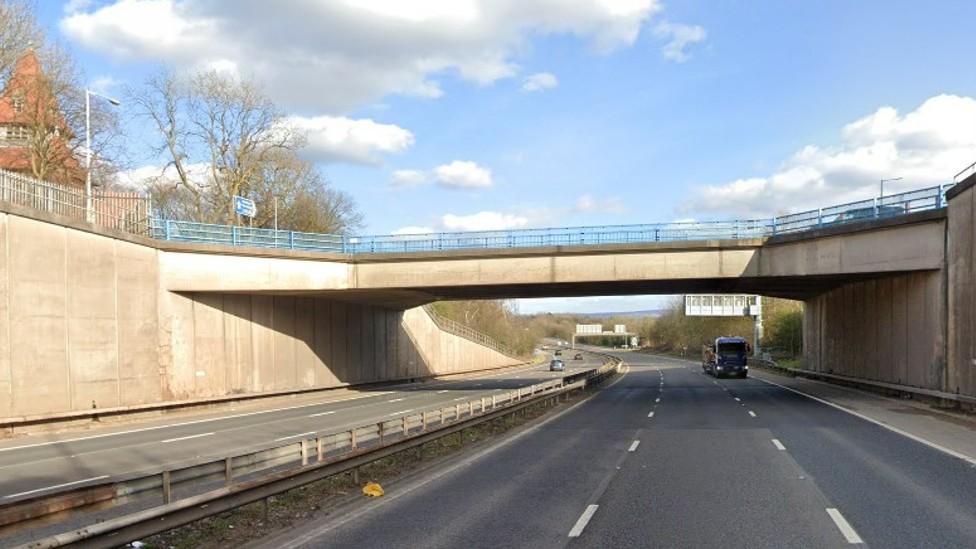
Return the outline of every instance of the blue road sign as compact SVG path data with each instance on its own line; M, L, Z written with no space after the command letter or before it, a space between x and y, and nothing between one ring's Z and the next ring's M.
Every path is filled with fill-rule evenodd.
M234 196L234 204L236 213L243 216L253 218L256 214L256 205L253 200L240 196Z

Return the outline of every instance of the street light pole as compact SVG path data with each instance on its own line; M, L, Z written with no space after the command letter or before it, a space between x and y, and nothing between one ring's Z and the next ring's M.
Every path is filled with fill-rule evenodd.
M893 178L881 179L880 182L880 197L883 198L884 196L884 185L887 181L888 182L898 181L903 179L903 177L896 177L898 178Z
M91 96L94 95L107 101L114 106L118 106L122 103L116 99L93 92L86 88L85 91L85 115L86 137L86 185L85 190L86 202L85 206L86 212L86 220L91 223L94 217L92 206L92 191L91 172L93 156L93 152L91 146Z

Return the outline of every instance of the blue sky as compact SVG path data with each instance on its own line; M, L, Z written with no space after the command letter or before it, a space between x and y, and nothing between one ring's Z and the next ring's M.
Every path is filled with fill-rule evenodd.
M369 233L387 233L409 227L430 229L589 225L761 216L873 196L878 177L905 177L893 187L906 189L947 181L976 155L976 73L966 68L975 51L964 21L976 20L976 2L845 1L791 2L608 0L419 3L371 1L368 11L339 1L316 7L307 2L203 2L192 4L166 0L122 0L105 2L40 3L41 16L48 31L75 53L90 82L101 81L110 94L124 84L136 84L159 63L186 70L223 65L265 81L268 91L284 108L317 130L373 122L352 145L334 139L314 155L332 183L357 198ZM640 309L660 302L659 298L523 302L522 309ZM552 74L554 86L528 93L522 86L536 73ZM391 185L397 171L410 170L417 185ZM682 47L673 41L682 35L694 38Z

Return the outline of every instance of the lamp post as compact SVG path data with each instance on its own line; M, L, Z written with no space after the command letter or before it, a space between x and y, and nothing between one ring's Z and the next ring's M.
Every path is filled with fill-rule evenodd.
M898 181L903 179L903 177L896 177L898 178L893 178L881 179L880 182L880 197L883 198L884 194L884 185L887 181L888 182Z
M115 99L92 91L86 88L85 91L85 108L86 130L86 188L85 192L86 200L86 219L89 223L93 221L92 201L91 174L91 170L93 153L91 146L91 110L90 108L92 95L102 98L114 106L118 106L122 103Z

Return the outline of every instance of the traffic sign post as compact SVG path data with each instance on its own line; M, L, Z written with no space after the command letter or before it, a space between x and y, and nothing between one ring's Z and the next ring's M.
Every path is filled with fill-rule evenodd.
M256 215L256 205L253 200L240 196L236 195L233 197L235 212L239 215L251 218L253 219Z

